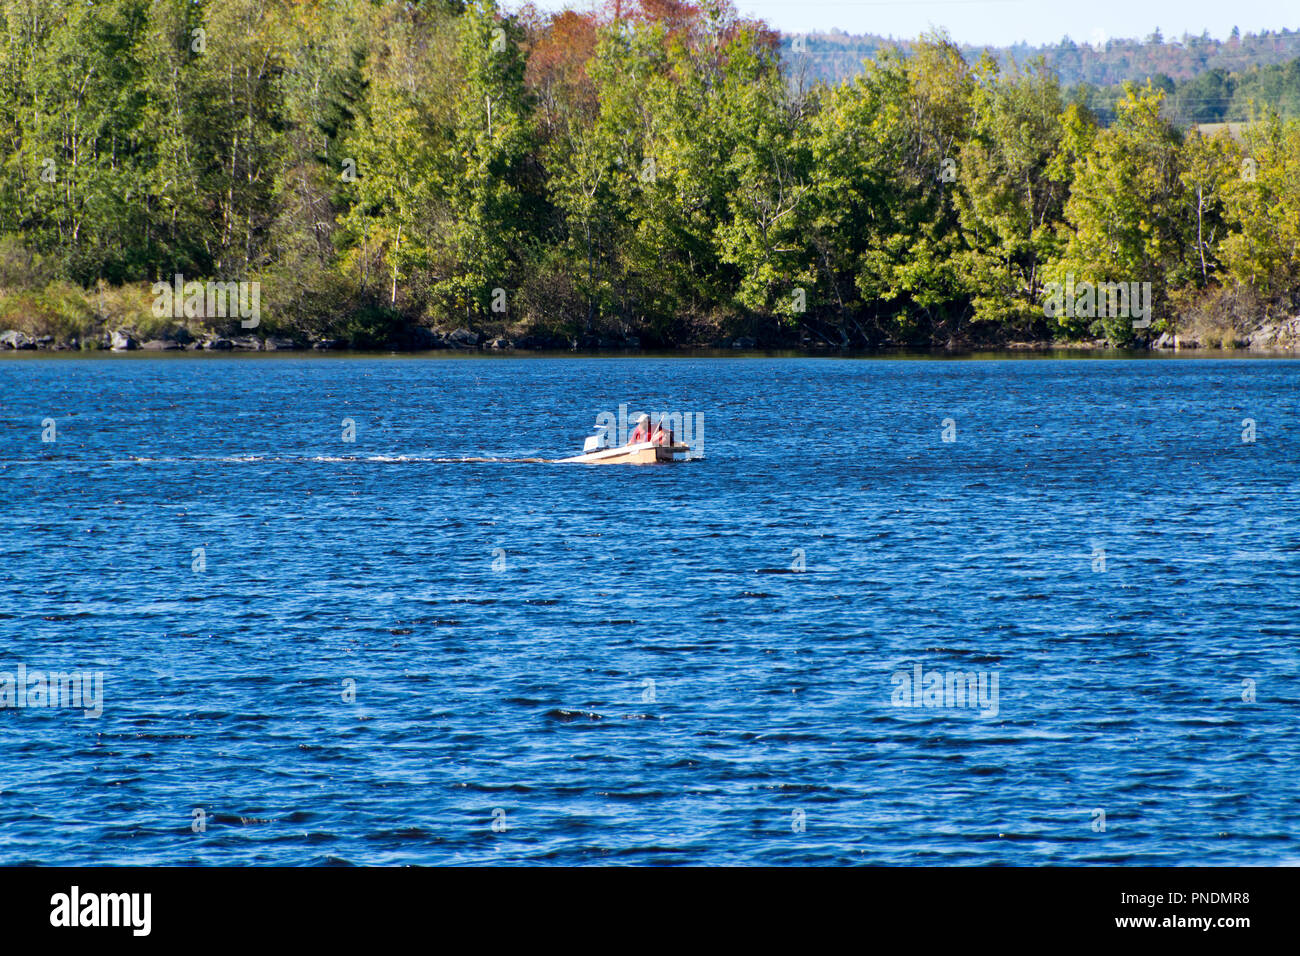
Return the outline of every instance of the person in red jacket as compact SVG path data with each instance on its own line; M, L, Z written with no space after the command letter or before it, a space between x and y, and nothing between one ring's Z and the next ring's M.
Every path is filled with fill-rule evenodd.
M664 446L674 444L673 435L670 424L665 417L660 420L653 430L649 440L656 445Z
M636 427L628 441L629 445L650 441L651 437L650 415L642 414L638 417Z

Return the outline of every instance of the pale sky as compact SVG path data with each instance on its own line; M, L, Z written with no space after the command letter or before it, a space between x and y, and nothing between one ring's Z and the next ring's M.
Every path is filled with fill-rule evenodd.
M1066 33L1078 43L1117 37L1145 38L1158 26L1167 40L1179 37L1185 32L1199 35L1204 29L1218 39L1226 38L1235 24L1244 33L1269 29L1300 28L1300 0L1054 0L735 0L741 12L757 16L785 33L824 32L837 27L849 33L876 33L902 39L914 37L932 27L945 26L958 43L1002 46L1022 40L1035 44L1058 42ZM532 0L541 9L555 10L565 8L590 9L592 0ZM502 0L502 6L519 6L522 0ZM1300 40L1295 54L1300 57Z

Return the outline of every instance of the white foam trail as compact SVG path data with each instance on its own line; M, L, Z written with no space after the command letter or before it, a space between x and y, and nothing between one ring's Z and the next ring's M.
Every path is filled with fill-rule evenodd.
M134 456L123 459L57 458L39 459L0 459L0 465L116 465L201 463L232 464L259 463L288 464L325 463L440 463L557 463L562 460L539 458L473 457L427 457L402 455L394 456L379 455L362 457L352 456L328 456L286 457L247 455L243 456L183 457L154 457Z

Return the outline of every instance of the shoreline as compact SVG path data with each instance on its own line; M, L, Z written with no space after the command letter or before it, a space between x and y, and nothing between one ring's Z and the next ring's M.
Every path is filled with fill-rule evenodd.
M720 356L733 355L875 357L956 357L984 354L1039 356L1061 355L1096 356L1192 355L1199 354L1300 356L1300 315L1278 321L1265 321L1246 332L1165 332L1121 346L1103 337L1079 340L950 341L943 345L885 345L874 347L836 345L828 340L792 334L759 338L746 336L664 345L646 345L635 335L617 337L552 335L486 336L461 327L447 333L419 327L389 340L380 348L354 348L348 340L320 338L309 335L253 334L251 330L229 333L177 324L147 339L130 329L107 330L91 339L35 337L17 329L0 329L0 355L37 352L43 354L249 354L276 353L540 356Z
M892 361L1067 361L1263 359L1300 360L1300 349L1201 348L1189 349L1113 348L1050 346L1039 348L984 347L967 349L888 349L876 350L718 349L703 347L683 347L676 349L614 350L422 350L286 349L213 351L209 350L146 350L0 349L0 360L93 359L99 360L164 361L235 359L258 361L276 359L342 360L351 359L434 359L454 361L589 359L755 360L760 359L824 359Z

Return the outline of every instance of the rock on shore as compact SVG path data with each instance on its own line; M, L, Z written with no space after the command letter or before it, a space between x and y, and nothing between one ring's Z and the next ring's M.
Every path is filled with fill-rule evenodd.
M1291 350L1300 349L1300 315L1278 323L1267 323L1246 336L1246 348L1253 350Z
M36 349L36 342L23 333L15 330L10 330L0 333L0 349L19 350Z

